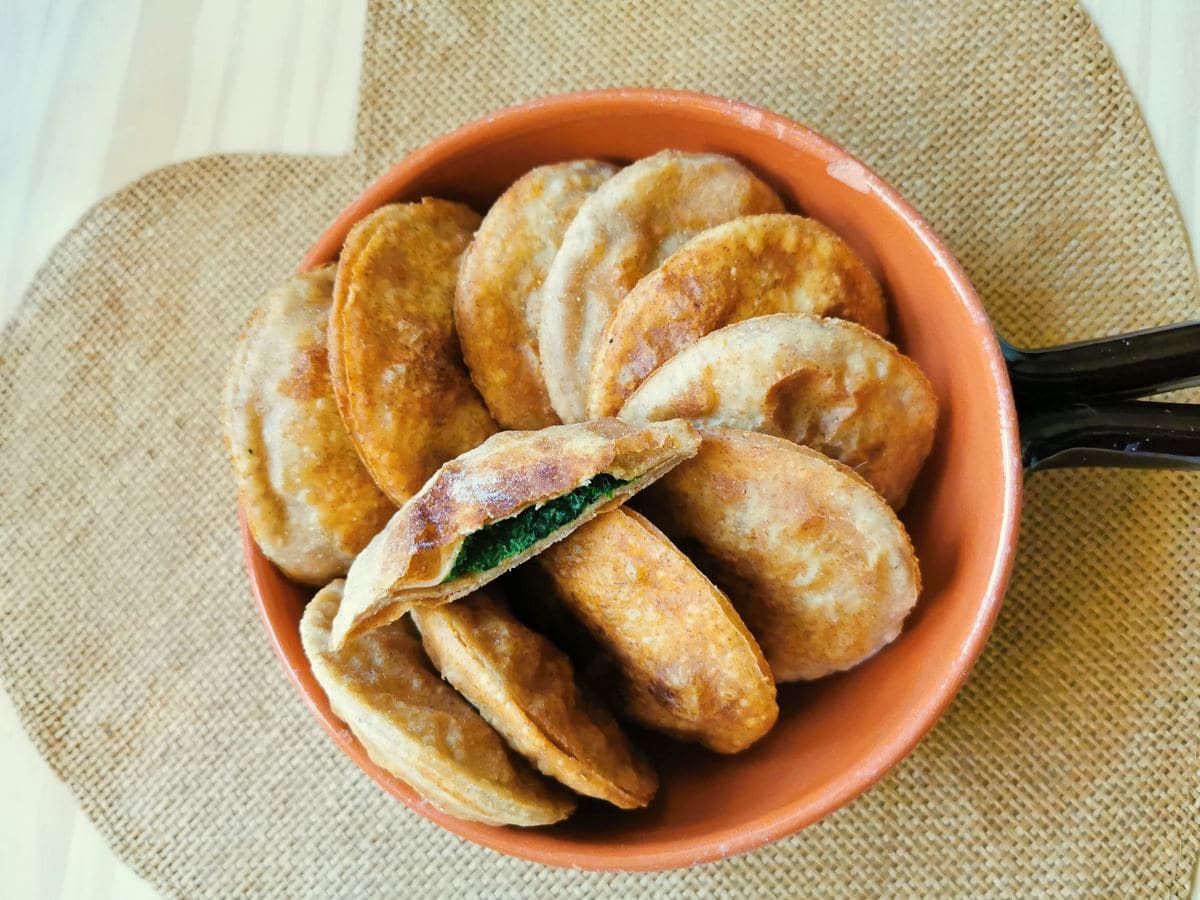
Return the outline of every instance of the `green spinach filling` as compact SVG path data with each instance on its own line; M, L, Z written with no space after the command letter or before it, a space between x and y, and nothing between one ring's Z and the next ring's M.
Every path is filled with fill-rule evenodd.
M587 509L602 499L610 499L615 490L629 482L603 472L569 493L550 500L539 506L531 505L512 517L494 522L466 536L446 581L491 569L576 519Z

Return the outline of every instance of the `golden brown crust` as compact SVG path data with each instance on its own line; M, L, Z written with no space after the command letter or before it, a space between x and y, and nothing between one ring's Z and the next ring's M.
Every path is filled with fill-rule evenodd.
M539 342L543 374L554 409L565 423L586 419L587 384L596 347L608 319L633 286L694 235L710 227L744 215L782 211L782 204L775 193L735 160L723 156L665 151L638 161L613 176L585 201L566 233L549 271L542 291Z
M726 593L758 640L777 681L812 679L857 665L895 638L920 592L920 570L906 531L887 504L865 481L843 465L782 438L729 429L705 430L700 454L675 469L642 497L648 514L676 539Z
M714 331L679 352L650 375L627 401L620 417L635 422L687 418L699 427L725 426L786 437L846 464L869 482L896 508L901 507L933 444L938 412L936 394L918 366L885 340L853 323L807 316L780 314L749 319Z
M879 284L852 249L834 231L811 219L787 213L743 217L702 232L638 282L612 314L598 343L588 386L588 412L591 417L616 414L638 385L661 364L709 332L743 319L776 313L812 314L854 321L879 334L887 335L886 311Z
M465 596L574 530L594 516L621 503L696 452L700 441L694 429L684 421L632 426L613 418L526 432L501 432L475 449L444 465L374 538L350 567L345 598L334 628L334 646L339 648L347 636L393 621L416 604L435 605ZM446 581L465 537L493 522L508 518L530 506L569 493L603 472L630 483L616 489L611 499L596 504L566 526L492 569Z
M400 621L356 639L336 653L329 648L329 631L343 593L343 582L335 581L310 600L301 622L301 639L313 672L337 716L343 720L377 765L409 784L435 806L456 817L498 825L534 826L553 823L569 816L575 805L569 794L531 769L453 688L443 682L426 657L409 621Z
M460 258L480 218L464 205L426 198L422 202L386 205L357 223L348 236L339 259L329 331L331 375L339 409L365 465L385 493L398 505L408 500L441 463L477 445L496 430L461 361L453 326L453 296Z
M361 462L339 416L331 387L326 354L326 329L332 298L333 266L292 277L268 295L249 320L239 343L225 388L225 442L238 484L239 497L251 531L264 554L292 579L320 586L347 572L353 558L384 525L396 509L378 489Z
M537 167L513 183L490 208L475 236L460 269L455 296L455 322L467 366L494 419L504 428L524 430L550 426L560 422L552 407L541 372L537 339L540 289L562 238L584 200L617 170L614 166L593 160L580 160Z
M427 654L443 676L468 699L513 748L532 762L540 771L584 795L603 799L623 809L647 806L658 787L657 777L608 711L580 690L569 658L543 636L522 625L499 599L482 591L440 607L412 609L412 616L421 634Z
M636 721L684 740L696 740L719 752L731 753L746 749L773 726L778 713L772 676L761 650L727 598L655 526L625 506L598 517L535 559L556 599L589 631L610 663L620 711Z

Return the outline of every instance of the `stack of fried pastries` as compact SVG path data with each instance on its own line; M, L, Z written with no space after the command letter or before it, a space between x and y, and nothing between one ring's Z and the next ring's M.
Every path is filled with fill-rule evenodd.
M225 432L242 508L259 549L291 579L319 588L301 619L302 646L331 706L375 762L450 815L491 824L539 826L567 818L581 795L631 810L652 803L659 778L635 740L643 728L733 754L764 738L778 718L777 683L816 679L857 665L896 638L921 589L918 561L898 515L933 444L938 413L934 391L915 363L888 342L885 297L870 269L838 235L816 221L789 213L773 190L734 159L665 150L621 168L604 161L578 160L542 166L519 178L484 215L438 198L383 206L354 225L335 264L293 276L267 296L246 324L225 389Z

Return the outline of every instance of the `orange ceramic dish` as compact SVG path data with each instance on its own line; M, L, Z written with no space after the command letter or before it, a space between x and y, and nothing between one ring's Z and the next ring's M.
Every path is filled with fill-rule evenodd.
M334 741L382 787L420 814L470 840L508 854L549 864L604 870L655 870L689 865L737 854L795 832L856 798L906 755L947 707L983 647L1007 584L1017 533L1023 472L1016 415L1004 359L983 307L957 262L924 220L896 191L844 150L799 124L755 107L715 97L660 90L611 90L538 100L474 122L412 153L371 186L322 234L301 264L302 271L334 260L350 227L383 203L433 196L466 202L482 212L510 183L536 165L578 158L600 158L623 164L666 148L727 154L741 160L781 195L790 208L829 225L861 255L883 286L890 303L891 339L925 371L939 398L940 422L935 446L903 514L921 563L925 591L899 639L850 672L807 684L780 686L778 726L747 752L729 757L656 738L645 743L663 782L657 800L646 810L625 813L585 803L577 815L563 824L537 829L498 828L457 820L431 807L407 786L376 767L330 710L301 650L298 625L309 591L289 582L261 555L242 522L247 565L266 630L293 683Z

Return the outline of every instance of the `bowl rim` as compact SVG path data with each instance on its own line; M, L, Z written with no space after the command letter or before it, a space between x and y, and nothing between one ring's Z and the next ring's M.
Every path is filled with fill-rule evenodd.
M709 862L744 853L797 832L856 799L907 756L949 706L978 658L999 612L1012 569L1017 542L1023 483L1016 409L1003 356L986 311L960 264L929 224L899 192L854 155L808 127L762 107L714 95L661 88L614 88L554 95L507 107L473 120L407 154L375 180L326 227L298 265L299 273L335 261L348 231L360 218L397 197L397 186L464 149L530 129L537 124L618 111L648 112L655 107L682 107L698 118L741 125L832 163L844 161L857 186L881 200L919 239L968 313L987 357L990 388L1001 414L997 426L1001 447L1004 491L996 549L987 586L979 600L969 632L935 691L909 713L904 727L872 750L869 761L825 786L816 801L806 801L721 832L680 838L659 849L626 848L620 855L587 848L531 847L516 829L478 829L475 823L463 823L399 792L385 778L401 783L373 765L345 727L313 693L312 672L300 672L285 648L264 598L264 584L273 566L258 549L239 509L245 565L262 623L274 651L293 686L334 742L379 785L417 812L466 839L505 854L553 866L598 871L660 871Z

